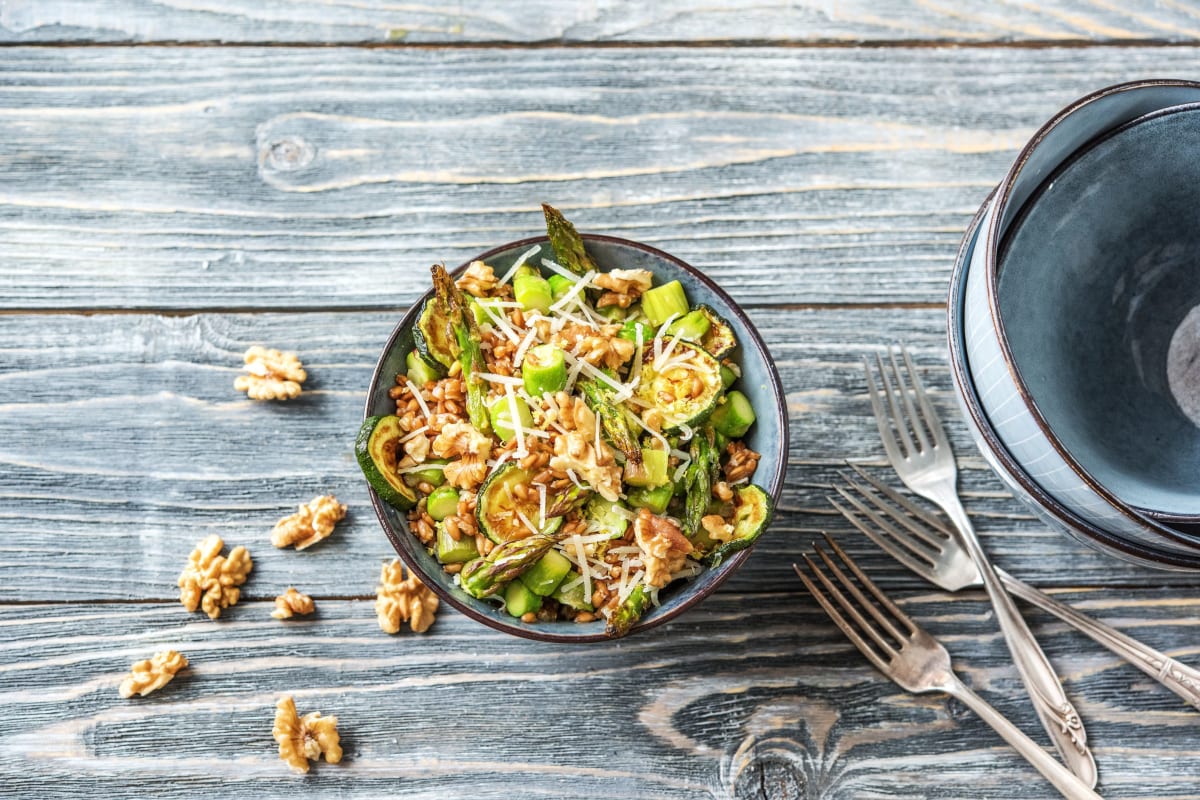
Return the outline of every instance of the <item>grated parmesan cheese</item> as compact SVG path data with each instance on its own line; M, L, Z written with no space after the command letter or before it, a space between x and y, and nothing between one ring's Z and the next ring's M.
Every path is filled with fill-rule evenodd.
M546 527L546 485L538 483L537 487L539 495L539 508L540 526L542 530Z
M487 372L476 372L475 375L489 382L509 386L518 386L523 384L520 378L509 377Z
M581 539L580 535L574 535L571 540L579 563L581 573L584 583L584 597L589 600L592 595L591 570L588 564Z
M510 415L510 423L515 435L517 446L514 456L518 458L522 458L528 454L526 447L524 427L520 418L518 407L516 401L516 397L511 384L505 384L505 395Z
M515 368L521 366L524 357L529 348L533 345L537 335L537 331L535 327L530 327L525 337L519 346L513 357L513 364Z
M412 431L400 439L398 443L402 444L411 440L422 434L430 428L426 425Z
M529 258L539 253L541 249L541 245L536 245L523 253L513 264L510 268L498 281L499 284L504 284L508 282L519 268L524 265Z
M406 378L405 380L408 387L416 400L421 411L427 423L432 423L432 416L428 406L421 394L418 388L414 385L412 381Z
M403 475L425 470L443 470L446 465L434 463L425 463L396 470L396 474Z

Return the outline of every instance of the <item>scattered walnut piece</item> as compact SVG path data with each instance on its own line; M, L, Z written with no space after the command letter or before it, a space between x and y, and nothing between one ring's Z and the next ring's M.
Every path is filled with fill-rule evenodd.
M630 360L636 348L635 342L614 336L593 335L585 337L580 343L577 355L594 366L602 366L613 370L617 369Z
M171 681L178 672L189 665L186 657L174 650L166 650L155 653L150 659L137 662L132 665L130 675L120 684L119 691L120 697L128 699L134 695L145 696L161 688Z
M423 463L428 456L430 447L430 439L423 435L417 435L405 442L403 446L404 452L408 456L416 463Z
M245 546L234 547L227 557L219 555L225 544L218 535L212 534L196 546L177 582L180 592L180 601L190 613L199 607L212 619L219 618L221 610L236 604L240 597L240 586L245 582L254 565Z
M292 769L300 773L308 773L310 760L317 761L323 754L327 763L339 763L342 757L336 716L322 717L320 712L312 712L302 717L298 717L293 698L284 695L277 703L273 731L273 736L279 746L279 755Z
M395 634L400 630L401 622L407 621L414 632L423 633L433 624L439 603L438 597L409 570L407 579L404 577L405 567L399 559L394 559L382 567L375 608L380 628L388 634Z
M729 442L727 447L728 459L723 468L726 481L732 483L752 476L756 469L761 454L749 449L742 441Z
M729 523L720 514L706 515L701 520L701 524L712 540L718 542L727 542L733 537L733 526Z
M496 286L498 281L491 266L481 261L472 261L462 276L456 282L456 286L474 297L486 297Z
M244 353L244 369L250 374L239 376L235 381L235 390L246 391L251 400L285 400L297 397L301 392L301 385L306 379L307 375L296 355L254 345Z
M577 430L555 435L553 441L554 455L549 462L550 468L565 474L572 470L593 489L610 502L615 502L620 498L622 469L615 461L614 455L606 442L601 439L597 450L595 438L585 436Z
M599 296L596 304L598 308L615 305L625 309L652 286L653 275L650 271L642 269L615 269L596 276L592 281L596 286L607 290Z
M676 524L669 519L652 514L647 508L641 508L634 524L634 538L642 553L642 559L645 566L647 583L658 588L666 586L671 580L671 575L683 567L687 555L692 552L692 545Z
M278 521L272 530L271 543L279 549L294 545L296 550L302 550L328 537L333 531L335 526L346 514L348 508L331 495L324 495L315 498L307 504L300 505L298 512Z
M276 597L275 602L276 607L271 616L277 619L287 619L297 615L309 615L315 610L315 604L311 596L300 593L293 587L289 587L284 594Z

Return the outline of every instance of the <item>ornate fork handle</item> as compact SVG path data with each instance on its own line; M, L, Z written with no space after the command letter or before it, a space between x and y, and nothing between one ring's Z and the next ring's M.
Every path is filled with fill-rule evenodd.
M1178 695L1196 708L1200 709L1200 672L1183 664L1155 649L1083 614L997 568L997 574L1012 594L1057 617L1127 661Z
M1034 703L1034 708L1060 754L1074 773L1090 786L1095 786L1097 775L1094 759L1088 747L1086 733L1079 714L1066 696L1058 677L986 556L953 486L944 491L932 490L926 496L940 505L958 528L965 547L978 568L1001 629L1019 671Z

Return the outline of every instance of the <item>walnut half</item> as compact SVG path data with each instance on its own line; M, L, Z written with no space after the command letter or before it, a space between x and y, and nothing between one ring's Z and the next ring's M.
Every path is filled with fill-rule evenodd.
M282 620L298 615L309 615L315 610L315 604L311 596L300 593L293 587L289 587L284 594L275 598L275 609L270 616Z
M386 633L395 634L400 630L401 622L408 621L412 630L418 633L425 632L433 624L439 603L439 598L410 571L407 578L404 577L404 566L398 558L382 566L375 607L380 628Z
M647 508L641 508L634 524L635 541L642 552L642 558L646 571L646 582L652 586L661 588L670 583L672 574L682 569L686 558L693 550L691 543L683 534L679 527L669 519L652 514Z
M301 392L301 384L306 380L307 375L296 355L254 345L244 353L244 369L250 374L239 376L235 381L235 390L245 391L252 400L285 400L297 397Z
M342 757L336 716L322 717L320 712L312 712L299 718L292 696L284 696L277 702L273 735L279 747L279 755L292 769L300 773L308 773L310 760L318 760L323 754L327 763L339 763Z
M155 653L150 659L137 662L132 665L130 675L120 684L119 691L120 697L128 699L134 695L145 696L161 688L171 681L178 672L188 666L188 659L173 649Z
M218 619L222 609L235 605L240 598L240 586L244 584L254 565L245 546L236 546L227 557L219 555L225 542L215 533L198 544L191 554L187 563L177 582L180 592L180 602L190 613L200 608L212 619Z
M346 514L348 508L331 495L317 496L308 503L300 505L298 512L278 521L272 530L271 543L279 549L294 545L296 550L302 550L327 538L333 531L335 526Z

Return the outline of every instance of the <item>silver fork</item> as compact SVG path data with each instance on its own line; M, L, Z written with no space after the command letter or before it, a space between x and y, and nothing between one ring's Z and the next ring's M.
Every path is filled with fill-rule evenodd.
M1031 696L1037 714L1067 766L1090 786L1096 785L1097 771L1080 716L1064 692L1059 679L991 565L957 495L957 467L944 428L924 390L906 349L900 349L913 391L909 390L894 353L889 347L890 377L882 358L875 355L883 387L878 389L870 364L864 361L871 402L887 457L903 483L915 493L939 505L958 529L964 549L978 570L1015 664Z
M983 586L982 576L951 529L930 511L921 508L895 490L871 476L855 465L850 465L870 487L843 475L850 489L835 487L850 509L830 498L831 504L857 528L883 549L918 575L948 591ZM1125 660L1194 706L1200 709L1200 672L1133 638L1091 618L997 568L996 573L1010 593L1057 617Z
M804 557L813 575L812 580L794 563L795 572L827 614L874 666L907 691L915 693L946 692L971 708L1024 757L1066 797L1073 800L1101 797L962 682L952 670L949 654L941 643L917 625L869 579L827 534L825 540L857 581L853 581L823 549L813 546L832 578L806 553ZM862 588L874 598L874 603L864 595Z

